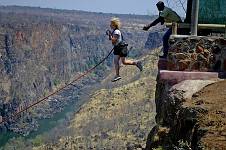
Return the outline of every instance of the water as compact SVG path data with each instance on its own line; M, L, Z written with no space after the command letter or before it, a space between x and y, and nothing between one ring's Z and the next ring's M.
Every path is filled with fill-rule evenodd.
M69 115L67 114L71 114L79 109L82 102L83 101L77 100L75 99L74 101L65 106L62 112L59 112L55 114L54 115L52 118L48 119L43 119L38 121L39 125L40 125L37 131L32 132L27 136L23 138L27 139L31 139L34 138L39 135L43 135L42 134L49 131L55 127L56 127L65 120L65 117ZM0 147L3 147L10 139L15 138L22 137L24 136L11 132L6 132L8 133L0 134Z
M18 135L12 132L6 132L8 133L1 134L0 137L0 147L4 146L9 140L10 139L14 137L18 137Z
M89 94L101 88L102 86L99 85L99 83L91 85L87 85L76 94L76 96L72 96L72 102L68 103L64 108L62 112L59 112L55 114L54 115L52 118L48 119L43 119L38 121L39 127L37 131L32 132L27 136L25 137L21 135L12 132L8 132L0 135L0 149L5 146L10 139L22 137L26 139L27 140L34 139L36 136L41 135L42 135L49 132L52 129L58 126L64 122L67 117L68 116L72 116L69 114L72 114L80 109L81 106L89 100ZM70 92L70 90L69 89L69 93L66 91L67 94L65 96L66 98ZM72 91L74 90L72 86Z

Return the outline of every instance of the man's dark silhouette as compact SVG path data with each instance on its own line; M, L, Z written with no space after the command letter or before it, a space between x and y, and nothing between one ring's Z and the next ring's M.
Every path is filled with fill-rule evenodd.
M147 31L150 27L157 25L159 23L164 24L164 22L171 22L169 23L176 22L182 22L181 19L177 13L171 9L165 6L163 2L161 1L159 1L156 5L159 11L159 17L151 23L143 27L143 30ZM163 39L163 53L165 53L161 56L158 57L162 58L166 58L168 54L169 45L168 42L169 39L171 34L172 34L172 28L169 28L167 32L164 34Z

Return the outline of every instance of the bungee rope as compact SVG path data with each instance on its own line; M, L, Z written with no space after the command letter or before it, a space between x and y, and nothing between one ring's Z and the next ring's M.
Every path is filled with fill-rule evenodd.
M30 109L40 103L46 100L50 97L58 93L63 90L67 87L71 86L75 86L74 85L73 83L81 79L89 74L97 67L101 64L109 57L113 50L113 49L108 53L109 54L105 57L98 63L93 67L89 69L79 76L70 82L59 88L57 90L42 98L33 103L19 111L15 113L8 117L2 119L2 121L0 123L1 124L5 122L10 119L13 119L19 115L23 112L28 111L26 110Z

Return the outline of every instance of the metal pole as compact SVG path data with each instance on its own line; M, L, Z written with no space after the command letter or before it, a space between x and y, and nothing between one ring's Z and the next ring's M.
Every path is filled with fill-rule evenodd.
M192 3L192 7L191 22L191 35L197 36L198 21L199 7L199 0L193 0Z
M172 35L177 35L177 32L178 24L174 22L172 24Z
M225 32L224 37L226 40L226 24L225 27Z

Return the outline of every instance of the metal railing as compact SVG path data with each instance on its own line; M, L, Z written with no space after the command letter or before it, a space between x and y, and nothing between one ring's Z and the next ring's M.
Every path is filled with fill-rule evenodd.
M222 33L224 33L224 38L226 38L226 25L222 24L198 24L198 30L209 29L215 32ZM191 28L191 24L185 23L166 23L167 28L168 27L172 27L172 35L177 35L178 31L178 29L189 29Z

